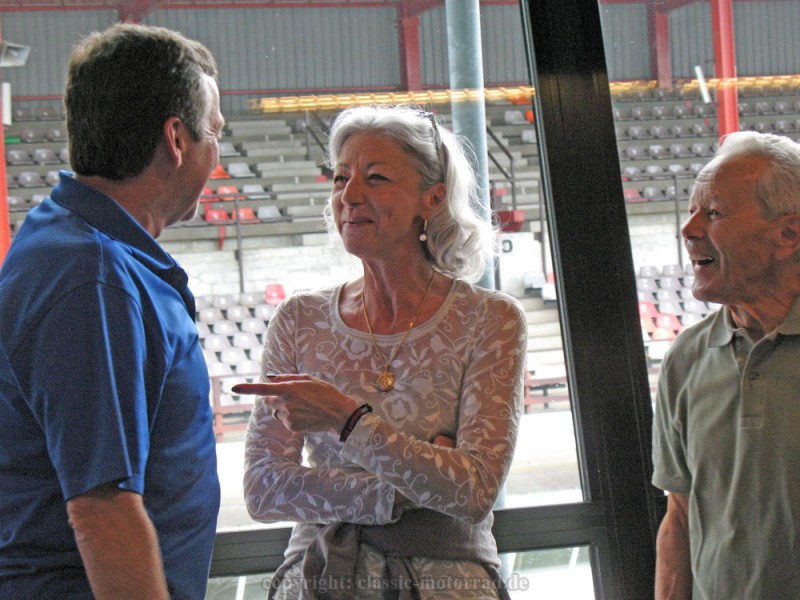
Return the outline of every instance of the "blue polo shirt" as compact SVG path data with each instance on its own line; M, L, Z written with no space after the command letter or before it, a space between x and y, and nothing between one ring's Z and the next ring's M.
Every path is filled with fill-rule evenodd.
M66 501L104 483L115 482L120 488L140 494L158 533L167 578L173 598L204 598L219 505L219 487L207 372L194 321L195 308L185 272L132 217L112 199L63 173L50 198L29 212L0 270L0 598L90 598L89 586L66 513Z

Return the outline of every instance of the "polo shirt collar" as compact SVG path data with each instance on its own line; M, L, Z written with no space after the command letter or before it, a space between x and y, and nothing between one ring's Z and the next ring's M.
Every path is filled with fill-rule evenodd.
M795 302L787 317L776 330L780 335L800 335L800 296L795 301Z
M167 269L175 266L175 262L156 241L131 215L109 196L75 179L73 173L61 170L59 174L59 184L52 190L51 198L57 203L81 216L93 227L116 240L138 249L159 264L157 268Z
M722 347L732 342L736 329L732 322L732 318L728 306L722 306L714 315L709 334L709 339L708 343L709 347Z
M714 316L709 335L709 347L720 347L729 344L732 340L737 329L732 322L732 317L730 311L727 306L723 306ZM800 296L795 301L786 319L777 327L775 331L764 336L768 338L774 338L777 334L784 335L800 335Z
M194 314L194 300L188 289L188 276L175 261L158 243L131 215L109 196L75 179L73 173L63 170L59 174L59 182L53 189L50 196L53 201L77 214L87 221L90 225L113 239L130 247L139 261L178 291L184 299L191 314Z

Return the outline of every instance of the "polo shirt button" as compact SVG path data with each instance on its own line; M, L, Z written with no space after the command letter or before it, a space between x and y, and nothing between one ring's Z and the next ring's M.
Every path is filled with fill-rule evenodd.
M760 375L759 372L755 371L749 373L748 377L750 380L754 380L758 379Z

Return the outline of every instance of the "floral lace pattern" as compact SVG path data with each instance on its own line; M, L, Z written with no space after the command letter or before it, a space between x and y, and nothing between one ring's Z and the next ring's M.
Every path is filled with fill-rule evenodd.
M295 521L309 525L295 527L286 556L302 552L317 525L343 521L371 525L390 523L400 516L394 508L395 492L401 493L414 505L435 510L472 524L490 534L492 507L506 478L511 463L522 406L522 386L527 334L525 315L517 301L503 293L481 289L457 280L434 317L413 329L391 366L396 378L395 388L386 394L377 390L374 383L381 368L368 333L346 327L338 312L339 287L293 296L282 302L270 323L262 359L262 374L308 373L330 382L360 403L369 402L375 412L363 416L344 445L332 434L292 434L257 399L248 429L245 462L245 498L252 518L262 521ZM374 336L383 354L389 356L403 334ZM457 440L455 449L432 445L431 440L441 433Z

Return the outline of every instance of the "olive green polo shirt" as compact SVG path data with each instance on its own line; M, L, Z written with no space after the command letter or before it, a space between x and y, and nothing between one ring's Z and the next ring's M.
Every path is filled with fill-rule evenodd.
M689 495L689 523L695 599L751 599L755 600L800 598L800 299L780 327L754 345L733 325L726 307L680 334L664 358L659 382L653 432L654 485L665 490Z

